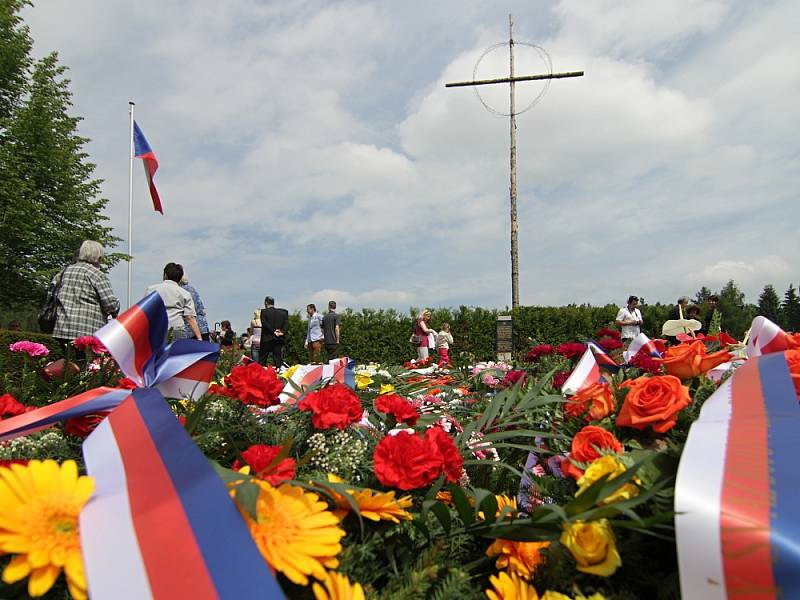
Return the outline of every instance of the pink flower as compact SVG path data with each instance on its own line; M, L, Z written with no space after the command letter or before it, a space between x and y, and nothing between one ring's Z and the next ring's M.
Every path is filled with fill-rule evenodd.
M42 344L41 344L26 340L22 340L11 344L8 348L13 352L26 352L30 357L47 356L50 352L48 348Z
M489 373L485 373L482 377L483 383L490 387L496 386L500 381L497 377L495 377Z
M83 336L76 339L72 342L76 349L81 350L90 349L95 354L104 354L109 352L100 340L93 336Z

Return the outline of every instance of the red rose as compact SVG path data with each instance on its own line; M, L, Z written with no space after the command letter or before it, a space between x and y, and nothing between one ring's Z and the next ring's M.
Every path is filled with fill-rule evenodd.
M352 424L361 421L363 410L359 397L350 388L343 384L337 383L306 395L298 404L298 408L302 411L312 411L312 423L316 429L327 429L333 427L343 430Z
M242 457L251 468L251 474L267 481L275 487L283 482L294 478L296 470L296 460L288 457L276 462L277 458L281 451L281 446L257 445L252 445L242 453ZM232 464L232 469L238 471L242 466L238 459Z
M618 339L609 337L605 337L598 340L598 344L604 348L608 352L612 351L623 347L623 343Z
M623 452L623 447L613 434L598 426L589 425L580 430L573 438L571 448L571 457L576 461L586 463L592 462L602 455L597 449L608 450L619 453Z
M374 469L377 478L383 485L404 490L410 490L430 485L439 475L441 471L441 456L437 453L431 453L429 445L426 440L411 432L407 433L403 431L395 435L389 435L383 438L377 445L373 453Z
M107 413L94 414L86 415L69 419L65 423L64 430L67 434L82 438L86 438L102 421L107 415Z
M237 365L233 367L227 380L229 385L230 396L246 404L266 407L278 404L278 398L284 386L272 367L264 367L254 362L246 365Z
M409 401L395 394L385 394L378 396L375 400L375 409L380 412L387 414L391 414L397 422L404 422L413 427L416 423L419 417L419 413L417 411Z
M27 407L19 402L10 394L7 393L0 396L0 420L5 417L13 417L22 414L26 412Z
M456 482L460 479L463 469L463 459L452 438L439 427L434 427L427 430L425 434L425 441L431 447L436 449L441 457L441 467L446 476L447 482Z

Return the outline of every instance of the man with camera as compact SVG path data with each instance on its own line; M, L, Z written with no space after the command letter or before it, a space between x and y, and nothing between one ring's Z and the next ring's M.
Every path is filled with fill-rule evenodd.
M637 308L639 304L639 298L635 296L630 296L627 302L627 306L620 309L617 314L616 319L616 325L621 328L621 340L629 342L639 335L643 322L640 310Z

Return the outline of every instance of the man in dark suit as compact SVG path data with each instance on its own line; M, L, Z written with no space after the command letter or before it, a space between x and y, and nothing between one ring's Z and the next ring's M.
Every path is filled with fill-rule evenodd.
M265 307L260 314L262 326L259 359L260 364L266 366L268 355L272 355L273 366L277 370L283 366L283 350L289 325L288 310L274 307L274 298L267 296L265 300Z

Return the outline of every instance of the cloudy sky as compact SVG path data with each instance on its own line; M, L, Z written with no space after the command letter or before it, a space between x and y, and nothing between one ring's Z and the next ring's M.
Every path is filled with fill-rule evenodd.
M228 317L239 328L267 293L291 310L336 298L341 308L475 305L500 308L510 304L508 185L508 119L487 112L471 88L444 89L444 82L470 79L483 50L508 38L508 12L514 13L516 39L546 48L555 71L585 70L584 78L555 80L540 103L518 118L520 285L522 304L621 303L632 292L656 302L695 292L703 284L717 290L733 277L753 302L766 282L782 291L799 276L800 104L800 7L795 2L692 0L461 2L326 2L319 0L153 2L42 1L24 13L40 56L55 49L69 69L76 113L109 202L107 213L120 238L127 237L128 173L128 100L136 101L136 117L161 162L157 180L166 215L153 213L140 164L134 169L134 299L159 278L166 261L184 263L214 322ZM507 49L499 48L479 60L478 78L502 77L508 68ZM541 73L546 67L534 49L517 47L516 73ZM481 89L486 103L507 112L508 86ZM518 84L517 105L523 107L542 91L538 82ZM123 265L112 272L112 284L124 302L128 270Z

